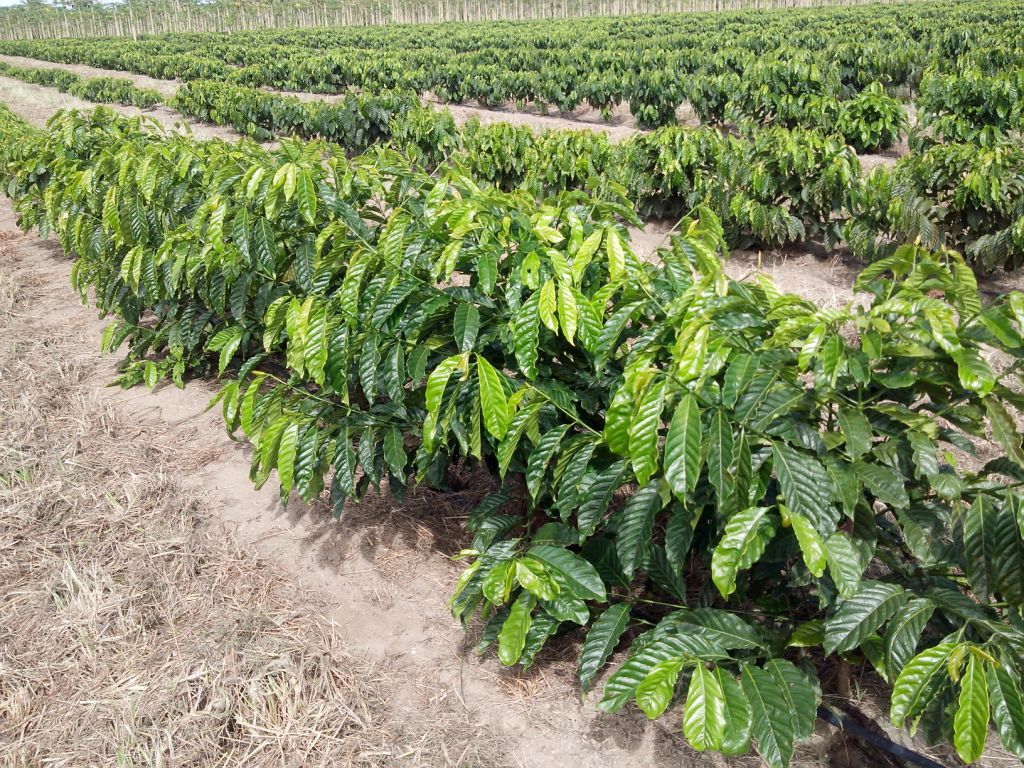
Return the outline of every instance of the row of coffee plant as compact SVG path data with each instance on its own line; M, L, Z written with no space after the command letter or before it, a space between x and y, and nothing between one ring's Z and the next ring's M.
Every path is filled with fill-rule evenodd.
M4 42L2 52L145 73L159 78L208 79L285 90L332 93L354 88L371 91L396 89L433 94L444 101L488 105L532 103L565 111L587 106L608 115L624 102L641 126L653 127L676 123L678 109L688 102L705 121L797 123L805 128L842 123L867 112L880 122L882 142L901 128L902 116L882 90L905 99L947 75L973 71L1017 81L1024 61L1024 13L1014 0L977 3L943 1L849 8L580 20L537 23L501 23L311 30L273 30L239 35L187 34L134 39Z
M797 743L811 735L820 702L850 670L890 687L892 722L930 740L949 739L964 762L979 760L992 728L1008 751L1024 760L1021 609L1024 605L1024 451L1018 425L1024 346L1024 295L1013 293L983 304L969 266L955 253L903 245L859 275L856 287L868 300L825 311L761 278L735 281L723 273L724 233L714 213L698 208L654 264L641 261L630 247L617 206L575 190L539 198L531 188L495 189L446 164L430 175L385 147L349 158L327 143L286 140L277 148L194 140L103 111L63 114L39 132L0 110L0 174L25 227L55 234L74 260L73 285L112 319L102 344L128 352L121 368L124 385L209 374L225 380L217 401L230 431L241 430L253 444L252 479L313 500L328 489L335 511L385 481L397 495L415 483L443 488L450 468L468 464L489 470L496 490L469 515L464 574L453 588L452 609L466 623L481 618L481 649L493 647L502 664L531 666L553 637L580 636L579 685L603 687L599 706L609 713L634 704L652 719L670 711L692 747L736 756L755 749L768 766L788 766Z
M902 243L919 239L933 249L945 246L966 252L972 265L981 272L1024 265L1024 150L1017 139L994 124L960 138L960 143L929 142L927 146L899 160L894 169L878 168L864 180L856 155L843 138L797 127L766 126L737 137L711 128L670 127L635 135L618 144L597 132L554 130L538 133L525 126L471 121L458 130L448 110L427 108L410 94L348 94L336 102L315 101L198 80L182 86L171 104L184 114L229 126L262 140L278 135L325 138L357 153L376 143L388 143L430 169L445 161L459 162L473 178L509 189L525 184L541 195L576 189L618 200L629 199L642 217L674 218L700 205L712 209L723 223L730 246L774 246L809 240L848 241L858 257L881 258ZM871 120L854 124L857 131L871 130Z
M0 61L0 76L13 78L29 83L51 87L85 100L102 103L114 103L143 108L150 108L163 100L160 94L153 90L137 88L129 79L106 77L83 78L72 72L59 68L16 67Z

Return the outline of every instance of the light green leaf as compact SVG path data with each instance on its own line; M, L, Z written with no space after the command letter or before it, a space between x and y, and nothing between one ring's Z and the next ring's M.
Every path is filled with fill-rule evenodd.
M712 579L723 597L728 597L736 590L736 574L741 568L748 567L759 559L768 543L777 531L778 521L769 507L751 507L732 517L726 526L724 535L715 549L712 558Z
M536 544L529 551L530 555L541 562L550 570L561 577L571 596L581 599L602 602L607 599L604 583L591 563L567 549L547 544Z
M505 437L511 417L509 406L499 373L485 358L477 354L477 370L479 383L481 404L485 426L489 434L495 439L500 441Z
M639 404L629 426L629 450L632 467L639 484L646 484L658 467L658 434L664 402L665 385L661 382L656 382L651 385Z
M513 604L505 621L498 635L498 659L504 666L511 666L520 660L532 620L532 612L536 604L536 598L528 592L523 591Z
M558 289L558 295L557 299L559 320L563 334L570 344L574 343L578 324L579 314L576 298L572 286L567 283L560 283Z
M713 673L708 671L702 664L698 664L694 669L690 682L683 717L683 733L693 748L699 751L720 749L724 738L724 727L726 723L726 702L718 677Z
M557 295L555 282L553 278L547 280L540 290L538 307L539 317L546 327L554 333L558 333L557 304Z
M941 691L948 682L947 662L959 644L949 642L940 644L921 652L907 663L893 685L891 700L890 720L897 727L903 727L906 721L916 719Z
M663 660L654 666L643 681L636 688L635 699L638 706L646 715L650 719L655 719L665 712L672 699L679 673L684 663L684 659L678 658Z
M959 705L954 718L954 744L961 759L968 764L977 761L984 751L989 721L989 693L983 660L973 652L969 657L966 670L960 681Z
M825 546L824 542L809 520L794 511L789 511L784 507L780 507L783 511L783 519L788 514L793 530L799 544L805 564L813 576L819 578L823 576L827 562Z

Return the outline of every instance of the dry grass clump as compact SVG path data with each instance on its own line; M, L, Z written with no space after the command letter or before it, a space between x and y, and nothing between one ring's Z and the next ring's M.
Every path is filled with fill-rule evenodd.
M375 665L347 654L333 626L319 615L316 606L270 566L198 525L203 502L180 481L185 450L167 449L183 438L158 427L131 423L97 393L94 355L64 338L58 323L47 327L45 302L37 302L27 273L15 271L0 247L0 528L0 766L261 766L506 765L496 740L468 722L466 714L443 706L430 712L429 695L387 666Z

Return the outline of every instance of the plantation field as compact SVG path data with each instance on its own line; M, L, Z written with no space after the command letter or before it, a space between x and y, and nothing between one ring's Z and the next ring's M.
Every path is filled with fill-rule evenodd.
M124 419L142 418L141 445L160 444L153 429L196 426L194 470L172 451L164 470L212 501L208 519L237 527L227 535L286 568L279 580L311 587L341 629L327 643L352 680L379 673L385 719L373 726L367 689L316 679L290 710L322 764L553 765L899 764L907 748L942 765L1024 762L1024 417L1024 106L1024 13L1018 3L931 1L912 4L585 19L0 42L0 180L21 234L5 233L12 372L19 338L37 352L29 379L54 364L16 295L28 290L37 316L73 326L79 355L89 339L116 363L89 363L123 388L103 401ZM62 747L70 732L30 706L43 683L28 677L0 709L41 725L11 741L21 762ZM33 457L70 426L96 420L95 411L7 435L6 457ZM25 525L48 525L33 469L13 465L3 476ZM77 757L126 748L146 765L172 754L172 745L124 728ZM264 733L288 733L289 755L304 742L285 721L237 735L256 755ZM354 737L321 735L323 706L349 711ZM189 713L170 705L152 721L173 734ZM102 504L97 519L123 529L125 503ZM325 647L315 623L303 625L294 647ZM433 707L443 716L432 735L412 713ZM197 729L182 737L211 756L210 732ZM292 592L285 602L298 616L318 613ZM27 419L12 389L0 408ZM179 694L172 682L154 679L165 703ZM136 584L139 569L127 565L113 582ZM72 382L86 396L100 375ZM383 733L378 747L357 734Z

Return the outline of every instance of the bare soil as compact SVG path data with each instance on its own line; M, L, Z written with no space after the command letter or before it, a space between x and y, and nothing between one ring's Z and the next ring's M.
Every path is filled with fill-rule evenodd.
M58 110L73 109L91 111L98 105L61 92L54 88L27 83L16 79L0 76L0 102L6 103L9 108L23 119L34 125L43 126ZM219 138L230 140L241 138L241 134L230 128L204 123L190 119L161 104L146 110L122 105L107 105L113 110L130 117L145 116L155 120L168 129L187 131L202 139Z
M172 97L180 85L179 81L159 79L124 71L103 69L77 64L67 64L10 55L0 55L0 60L17 67L31 67L43 69L64 69L85 78L100 77L116 77L130 80L136 87L154 90L158 92L166 98Z

